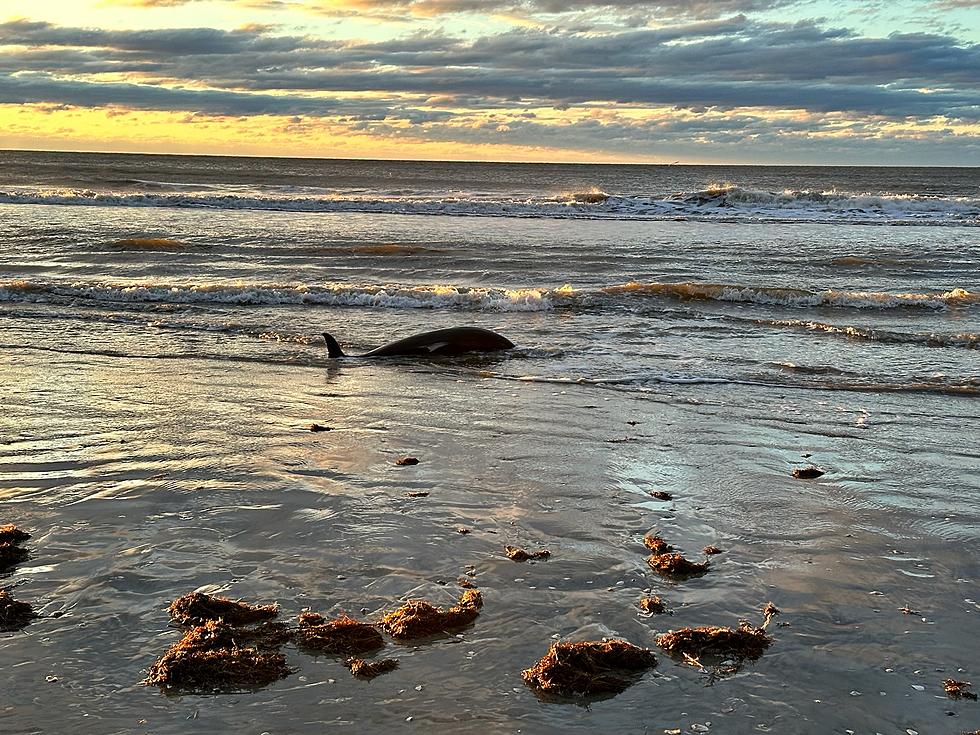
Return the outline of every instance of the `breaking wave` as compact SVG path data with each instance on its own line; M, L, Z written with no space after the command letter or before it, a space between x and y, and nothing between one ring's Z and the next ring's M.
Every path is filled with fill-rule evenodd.
M551 309L552 305L546 290L478 288L434 285L409 286L405 285L371 285L367 286L282 284L211 284L189 285L88 283L66 283L17 280L0 283L0 301L50 302L79 299L105 303L149 303L259 305L317 305L404 308L456 308L495 311L539 311Z
M768 326L792 328L806 331L837 335L858 340L900 345L909 344L930 347L960 347L968 349L980 349L980 335L966 332L953 334L933 333L909 333L847 325L843 326L814 321L795 320L758 320L756 323Z
M555 194L501 194L444 192L296 191L280 187L257 188L204 186L178 187L168 191L146 185L142 191L126 192L83 189L45 189L34 187L8 187L0 191L0 203L126 207L161 207L200 209L338 213L367 213L536 218L672 220L677 219L759 222L793 222L877 224L980 225L980 198L893 194L867 194L832 191L788 190L774 192L723 183L695 191L657 193L646 195L631 193L613 194L596 187Z
M796 288L747 286L728 284L680 283L643 283L631 282L602 289L603 293L612 295L629 294L642 296L665 297L681 300L700 300L749 303L793 307L839 307L865 309L922 308L944 309L950 306L971 304L980 302L980 295L958 288L942 293L894 293L839 290L811 290Z
M498 311L544 311L568 307L591 308L607 306L633 308L637 299L662 299L686 301L731 302L795 308L822 307L878 310L915 308L942 309L980 304L980 294L957 288L942 293L896 293L747 286L734 284L678 283L627 283L598 288L577 289L567 284L557 288L507 288L436 285L384 284L380 285L223 283L193 284L81 282L26 280L0 281L0 302L59 302L78 300L109 303L267 305L319 305L384 308L453 309ZM819 329L818 322L772 322L786 326L814 325L806 328ZM826 331L843 328L824 325Z

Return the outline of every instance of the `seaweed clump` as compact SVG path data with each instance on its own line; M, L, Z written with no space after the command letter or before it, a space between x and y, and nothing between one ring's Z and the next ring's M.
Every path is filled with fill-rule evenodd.
M971 682L959 681L950 678L943 680L943 686L948 698L957 700L966 699L976 701L979 695L969 690L972 686Z
M815 479L820 477L826 473L824 471L815 466L807 466L809 467L795 468L792 471L792 476L797 479Z
M11 524L0 525L0 573L24 561L29 555L28 550L22 547L22 543L31 537L28 533Z
M657 644L670 654L684 657L689 660L696 660L705 655L732 658L738 661L759 659L773 642L763 627L754 627L742 620L738 628L712 626L692 628L684 628L662 634L657 639Z
M297 643L304 648L319 653L348 655L358 653L364 653L380 649L384 644L382 636L374 625L357 621L345 615L333 620L327 621L322 615L307 612L299 615L299 627L296 633Z
M169 607L170 618L179 625L202 625L209 621L221 620L230 625L246 625L270 620L278 615L278 604L262 606L210 595L198 592L194 592L175 599Z
M142 684L159 686L168 689L194 693L251 690L263 687L287 676L292 673L283 654L276 651L263 651L257 647L241 646L242 640L253 634L248 631L242 631L220 621L211 620L203 625L191 629L152 665Z
M629 687L639 674L656 665L656 659L652 651L618 639L574 643L562 642L554 643L546 654L532 667L522 672L522 677L526 685L542 694L564 697L617 694Z
M648 565L663 576L671 578L685 578L701 576L707 573L710 565L706 562L693 562L687 559L679 552L656 553L647 558Z
M666 491L650 491L649 495L654 498L660 500L665 501L669 501L673 499L672 494Z
M510 545L505 546L505 553L508 558L516 562L524 562L529 560L546 559L551 555L550 551L543 549L533 552L529 552L522 548Z
M475 620L483 603L480 591L473 589L466 589L460 597L457 605L450 607L446 610L436 607L424 600L410 600L392 612L385 615L380 622L381 628L394 638L406 640L431 636L467 626Z
M357 658L349 658L344 662L354 677L364 679L371 679L394 670L398 668L399 662L394 659L384 659L377 661L367 661Z
M665 602L658 596L645 596L639 600L637 604L641 610L649 614L662 614L668 612L668 609Z
M29 624L37 615L30 604L14 600L7 589L0 589L0 631L6 632L18 630Z
M700 576L706 573L709 567L708 562L693 562L687 559L662 537L651 532L643 538L643 544L654 553L647 560L648 565L663 576L670 578L680 578Z
M13 543L18 544L31 538L30 534L22 530L13 524L0 525L0 543Z
M655 535L651 532L646 535L643 540L645 546L656 554L663 554L674 550L672 546L663 539L662 537Z

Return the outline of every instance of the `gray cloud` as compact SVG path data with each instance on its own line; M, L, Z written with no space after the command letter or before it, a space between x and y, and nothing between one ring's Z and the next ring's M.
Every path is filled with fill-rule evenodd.
M371 43L276 34L267 27L255 26L232 31L204 28L129 31L73 28L23 20L0 24L0 102L160 110L234 116L265 115L333 117L372 134L481 142L477 137L514 144L555 145L556 125L516 116L515 108L582 105L614 112L620 105L665 106L696 111L673 127L665 121L580 121L560 127L561 138L580 147L650 147L658 141L681 141L684 136L705 136L720 145L793 137L817 146L810 134L823 129L819 114L871 118L845 130L852 139L875 140L881 118L905 123L942 118L962 122L980 122L980 47L943 34L916 33L867 38L845 29L826 28L817 22L773 23L737 15L689 21L658 28L624 26L613 33L518 29L471 39L434 32ZM703 111L735 111L751 108L802 110L809 114L797 124L773 123L752 115L705 116ZM624 8L654 5L627 1L605 4ZM560 4L539 0L534 7L549 12ZM121 75L127 82L109 82L92 75ZM952 137L948 130L928 133L934 141ZM371 99L351 98L350 92L369 92ZM472 0L472 9L497 4Z

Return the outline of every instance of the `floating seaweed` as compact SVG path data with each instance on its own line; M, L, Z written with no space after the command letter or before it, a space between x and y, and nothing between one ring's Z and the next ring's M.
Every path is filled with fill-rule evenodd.
M278 615L278 604L262 606L210 595L198 592L194 592L175 599L169 607L170 618L179 625L200 625L212 620L221 620L231 625L247 625L272 619Z
M972 686L971 682L959 681L949 678L943 680L943 686L948 698L957 700L964 699L977 701L979 695L969 690Z
M712 545L708 545L703 549L702 553L706 555L706 556L722 554L724 551L716 546Z
M775 616L780 614L781 612L774 604L773 602L769 601L763 607L761 611L764 617L762 628L766 628Z
M299 627L295 634L295 638L299 646L313 652L327 654L341 654L346 655L370 652L382 648L384 644L381 634L374 625L357 621L345 615L333 620L327 621L323 616L316 613L302 613L299 618Z
M14 600L7 589L0 589L0 631L5 632L18 630L29 624L37 615L30 604Z
M394 659L384 659L377 661L367 661L354 657L346 659L345 664L350 670L353 676L357 678L367 679L371 679L394 670L398 668L399 662Z
M504 550L507 557L516 562L524 562L530 560L549 558L551 554L549 550L543 549L533 552L529 552L522 548L510 545L506 545Z
M405 493L406 497L416 498L427 497L431 494L427 491L411 491Z
M673 547L658 535L655 535L651 532L646 535L643 540L645 546L656 554L662 554L673 551Z
M645 612L651 614L662 614L668 612L668 609L665 602L658 596L644 596L637 603L638 607Z
M13 524L0 525L0 543L9 543L18 544L31 538L32 535L22 530Z
M28 559L29 551L22 547L22 543L29 539L31 535L12 524L0 525L0 573Z
M315 423L313 423L308 427L310 432L322 432L331 431L333 428L325 426Z
M474 589L478 586L468 578L464 576L457 578L457 584L461 587L465 589Z
M650 491L649 494L653 498L664 501L669 501L673 499L673 497L671 493L664 491Z
M812 479L819 478L826 473L822 470L815 466L809 466L807 467L792 469L792 477L799 479Z
M657 644L670 654L696 660L704 656L717 656L735 659L739 661L759 659L774 641L762 627L757 628L742 620L738 628L712 626L672 630L657 637Z
M614 639L574 643L562 642L553 643L547 654L532 667L522 672L522 677L526 685L540 693L560 697L588 696L620 693L633 684L640 674L656 665L656 658L651 650L638 647L626 641Z
M654 554L648 557L647 561L648 565L663 576L674 579L688 578L705 575L709 569L709 564L705 562L693 562L687 559L679 552L669 552L671 553Z
M419 464L420 460L418 458L411 456L405 456L399 458L395 460L395 464L399 466L410 466Z
M0 573L26 560L29 555L29 551L14 542L0 542Z
M467 626L475 620L483 603L481 593L474 589L466 589L459 599L458 604L445 610L436 607L424 600L410 600L392 612L385 615L381 620L380 627L395 639L412 639L432 636Z
M264 651L238 644L243 631L219 621L212 620L190 630L151 666L143 684L191 693L251 690L263 687L291 674L284 655L278 652Z

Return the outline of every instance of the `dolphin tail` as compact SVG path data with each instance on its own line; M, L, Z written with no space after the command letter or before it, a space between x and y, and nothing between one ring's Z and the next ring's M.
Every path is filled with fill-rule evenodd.
M328 333L322 333L328 350L328 354L330 358L340 358L346 356L339 344L333 336Z

